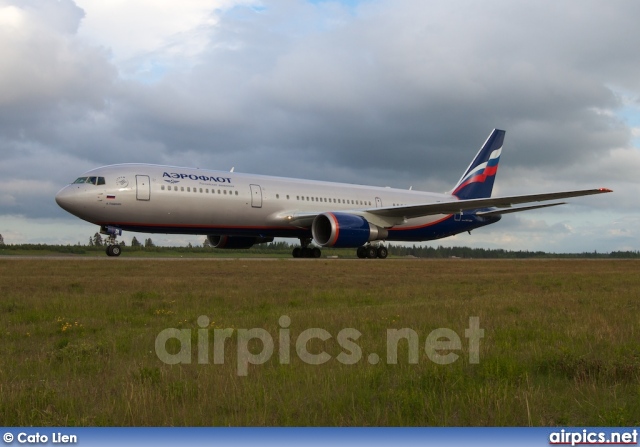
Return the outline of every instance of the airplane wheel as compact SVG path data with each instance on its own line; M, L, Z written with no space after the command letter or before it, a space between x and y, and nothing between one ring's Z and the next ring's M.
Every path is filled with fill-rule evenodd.
M121 249L119 245L113 245L112 247L111 245L111 250L112 256L120 256L121 252Z
M318 247L314 247L311 252L312 257L315 258L320 258L321 256L321 251Z
M358 248L356 253L358 258L362 259L366 258L366 256L365 247L358 247Z
M295 258L300 258L301 256L301 248L299 247L295 247L292 252L292 256Z
M112 246L110 245L109 244L106 248L106 252L107 256L111 257L112 256L113 256L112 250Z
M311 256L311 249L307 247L301 249L301 257L306 258L312 257Z
M382 246L379 246L377 250L377 257L381 259L383 259L387 258L388 254L388 250L386 247Z
M372 259L377 257L377 250L375 247L371 246L367 247L365 247L365 249L366 257Z

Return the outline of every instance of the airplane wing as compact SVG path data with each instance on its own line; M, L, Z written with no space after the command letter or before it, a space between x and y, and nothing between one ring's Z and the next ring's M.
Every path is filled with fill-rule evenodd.
M412 218L438 214L455 214L467 210L487 208L508 208L518 204L544 201L598 194L613 192L612 190L604 188L597 189L570 191L550 193L515 196L462 200L405 206L368 209L365 212L382 217L395 217ZM496 214L498 211L491 210L490 212ZM522 208L523 211L528 208Z
M514 205L537 202L614 192L606 188L537 194L502 197L493 197L477 199L457 200L414 205L361 209L341 212L362 216L379 226L388 228L403 222L407 219L440 214L454 214L469 210L473 210L489 208L503 208L476 212L480 216L488 216L505 214L560 205L566 202L538 205L516 208L510 208ZM289 223L302 228L310 227L314 219L321 212L313 212L299 213L295 212L281 217Z

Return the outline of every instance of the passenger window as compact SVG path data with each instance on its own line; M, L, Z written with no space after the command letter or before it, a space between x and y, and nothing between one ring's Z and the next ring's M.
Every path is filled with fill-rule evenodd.
M202 187L201 189L200 187L199 192L202 193L203 191Z
M161 190L165 190L165 185L161 185Z
M184 192L184 187L182 187L180 188L181 192Z
M290 198L289 195L286 196L287 200L291 199Z
M279 199L279 194L276 194L276 199Z
M227 193L227 190L224 190L224 195L228 194Z

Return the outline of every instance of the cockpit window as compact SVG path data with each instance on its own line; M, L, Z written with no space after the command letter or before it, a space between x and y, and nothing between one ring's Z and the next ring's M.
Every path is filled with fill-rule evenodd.
M105 185L105 178L103 177L97 177L91 176L93 177L80 177L73 182L73 184L81 184L86 183L96 185Z

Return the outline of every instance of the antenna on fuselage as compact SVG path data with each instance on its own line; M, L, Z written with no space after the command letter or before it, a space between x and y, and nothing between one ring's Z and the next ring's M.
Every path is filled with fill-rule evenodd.
M230 170L230 172L234 172L235 167L232 167Z

